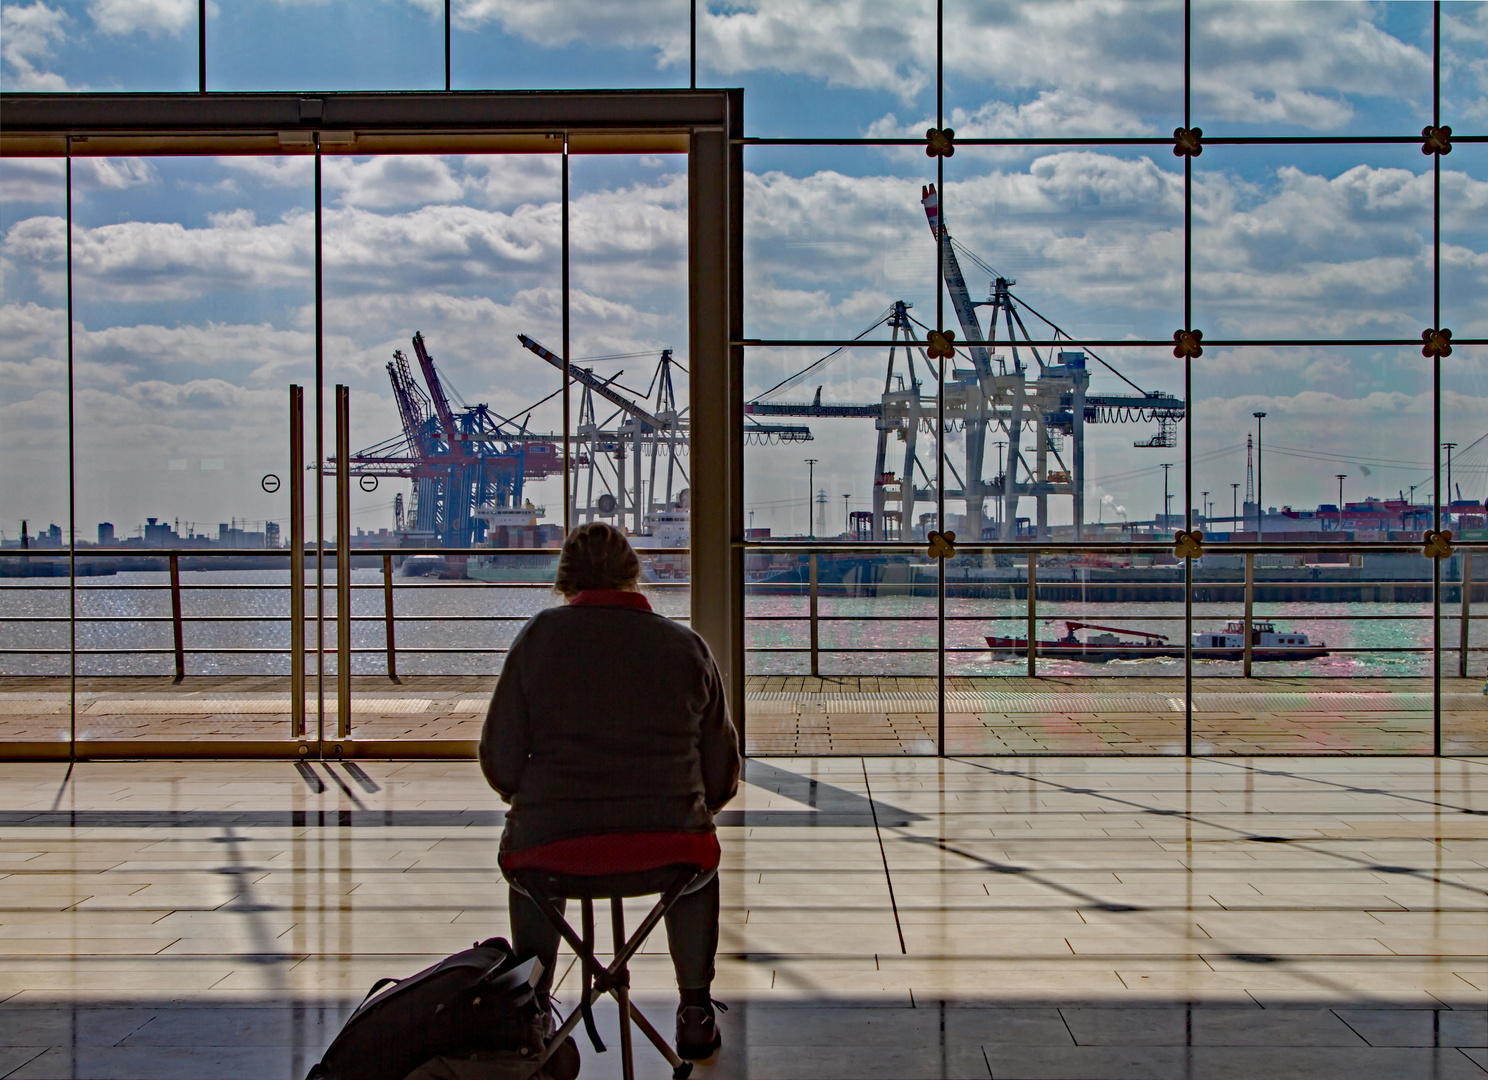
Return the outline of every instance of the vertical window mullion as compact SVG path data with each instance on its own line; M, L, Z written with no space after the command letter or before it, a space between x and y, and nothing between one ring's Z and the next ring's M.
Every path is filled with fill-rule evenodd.
M77 630L76 540L77 536L76 507L76 431L75 419L73 298L74 294L73 267L73 205L71 139L70 135L66 139L66 161L65 170L66 190L67 374L69 585L69 759L76 761L77 717Z
M937 729L936 750L937 756L945 756L946 698L946 592L945 557L937 558ZM936 478L937 530L944 532L946 528L945 493L945 367L953 361L948 357L940 357L937 384ZM944 305L945 289L943 279L947 238L943 225L946 196L944 167L945 155L936 155L937 183L942 212L937 224L937 264L935 268L936 330L944 334ZM943 106L944 87L943 70L943 0L937 0L936 81L937 103L936 126L939 131L944 129ZM901 522L901 537L910 526L911 522ZM912 471L904 480L912 486L914 482Z
M1191 757L1193 752L1193 658L1192 651L1193 629L1193 562L1192 558L1184 560L1184 673L1185 755ZM1184 481L1185 531L1193 530L1192 503L1192 437L1193 415L1192 388L1192 356L1184 355ZM1192 155L1184 154L1184 328L1192 331ZM1191 0L1184 0L1184 129L1191 129Z

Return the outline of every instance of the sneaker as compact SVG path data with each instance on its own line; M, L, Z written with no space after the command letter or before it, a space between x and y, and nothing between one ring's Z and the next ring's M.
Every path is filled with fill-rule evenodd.
M676 1044L678 1056L686 1060L696 1061L707 1060L721 1048L722 1040L713 1007L715 1003L711 1002L707 1005L678 1005L676 1021Z

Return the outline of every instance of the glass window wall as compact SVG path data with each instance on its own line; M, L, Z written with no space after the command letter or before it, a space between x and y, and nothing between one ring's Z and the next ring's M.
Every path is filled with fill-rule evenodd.
M763 753L1484 752L1484 708L1474 614L1482 495L1474 488L1484 390L1483 5L1394 4L896 5L685 3L521 11L474 1L388 3L359 11L348 49L312 57L293 50L336 33L342 5L213 7L196 66L122 59L125 42L190 60L195 22L104 24L123 5L5 4L4 91L238 87L423 89L650 86L744 85L741 504L732 539L743 546L746 726L751 750ZM489 408L509 446L568 442L553 468L522 467L521 508L551 526L596 515L653 540L662 512L709 483L617 394L659 419L664 368L678 403L687 397L686 203L680 158L523 156L369 156L342 145L323 158L321 205L305 201L307 158L76 160L72 278L59 262L56 165L6 160L4 310L19 378L4 390L5 444L38 462L4 483L30 514L75 530L124 516L116 501L194 497L236 530L237 507L220 507L235 443L251 480L288 432L210 427L206 385L270 417L289 370L254 366L252 349L277 340L309 372L308 469L326 488L308 531L334 542L335 385L349 387L353 454L408 435L387 364L417 332L462 396L451 409ZM448 548L449 487L410 474L352 478L342 530L398 534ZM409 677L487 677L507 639L473 621L421 629L397 585ZM355 675L387 681L384 567L350 567ZM76 520L59 521L54 443L67 435L63 293L75 286ZM323 246L324 308L289 303L317 241ZM271 238L319 210L323 225L284 270ZM279 63L257 63L251 43L271 30L296 39ZM569 386L516 332L579 365ZM514 582L529 555L504 550L482 558ZM244 518L283 516L285 494L265 491ZM133 263L110 244L152 230L159 235ZM686 566L647 556L648 573L669 584ZM677 410L676 433L729 418ZM16 620L6 641L59 630ZM204 344L185 355L171 342L195 326ZM925 130L954 128L954 156ZM21 515L0 507L7 544ZM122 417L154 437L109 430Z

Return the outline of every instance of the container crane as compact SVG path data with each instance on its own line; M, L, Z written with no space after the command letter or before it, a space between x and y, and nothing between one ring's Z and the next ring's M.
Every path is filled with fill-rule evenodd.
M1070 495L1075 539L1083 538L1085 423L1145 419L1159 422L1158 436L1134 446L1172 446L1176 422L1186 415L1186 403L1171 395L1143 390L1109 365L1095 358L1140 393L1090 396L1086 351L1061 350L1047 362L1028 332L1010 289L1015 284L971 256L993 278L988 301L972 302L934 185L922 187L922 202L931 232L942 252L942 275L961 326L973 369L955 370L946 387L947 409L955 399L966 424L966 482L963 486L968 524L982 522L982 500L988 492L1002 496L1000 539L1016 537L1018 501L1025 496L1035 497L1037 536L1047 536L1049 495ZM1008 464L1004 474L988 486L981 478L987 427L994 422L1008 435ZM992 371L987 345L995 346L1000 316L1005 326L1013 370ZM1019 334L1038 367L1038 375L1030 383L1019 346ZM1032 427L1034 465L1030 469L1021 443L1025 427ZM1072 442L1069 466L1065 467L1055 439L1067 434ZM989 305L993 311L984 337L975 308ZM1040 315L1053 332L1054 341L1069 335ZM1061 468L1049 469L1051 453Z
M401 476L413 481L413 499L405 514L403 535L447 547L472 547L486 540L487 524L480 514L521 506L524 481L543 478L561 469L561 435L528 432L526 426L498 416L485 404L452 408L446 385L419 332L411 339L427 391L418 384L406 355L398 349L386 366L403 432L350 455L349 470L355 476ZM327 461L327 472L334 472L335 458Z
M621 372L605 379L589 368L569 364L569 377L582 388L573 439L581 449L584 463L577 467L571 490L570 518L577 523L611 516L633 536L658 535L670 524L684 523L686 508L680 501L688 477L683 459L687 453L689 426L686 408L678 408L673 371L677 364L670 349L663 350L646 393L655 399L640 402L616 389ZM810 441L810 429L802 425L772 425L753 423L746 431L746 438L762 441ZM521 345L557 369L564 369L563 359L529 336L518 334ZM617 411L602 420L596 398L615 406ZM599 466L607 458L614 463L608 475Z
M909 303L896 300L859 338L886 324L892 331L884 389L878 402L823 402L819 386L812 401L781 401L775 397L806 380L845 351L837 348L744 404L747 419L758 416L873 419L879 437L874 466L871 540L908 539L917 527L916 504L936 501L934 458L923 462L917 448L921 434L940 442L944 433L937 424L937 389L943 380L945 429L964 432L965 458L962 472L946 459L945 498L964 503L964 535L1016 538L1020 498L1035 498L1037 536L1048 536L1048 496L1071 496L1076 538L1083 534L1085 424L1157 421L1158 436L1137 446L1171 445L1174 426L1185 415L1185 402L1169 394L1144 390L1099 358L1094 358L1130 385L1136 394L1090 394L1086 351L1061 349L1046 356L1030 337L1011 282L966 252L992 279L988 301L973 302L933 187L923 187L922 202L932 234L943 252L942 273L963 333L957 349L972 365L947 371L928 357L922 344L931 329L911 316ZM998 476L987 478L985 460L987 435L994 428L1007 436L1008 463ZM901 473L890 471L888 442L891 436L905 443ZM1020 305L1048 325L1055 345L1069 335L1025 305ZM996 521L988 523L984 513L988 498L1000 508ZM984 305L994 309L984 331L975 309ZM1067 435L1073 443L1067 464L1060 443ZM1004 326L1006 356L998 349L998 324ZM1037 368L1034 377L1024 361L1025 351Z

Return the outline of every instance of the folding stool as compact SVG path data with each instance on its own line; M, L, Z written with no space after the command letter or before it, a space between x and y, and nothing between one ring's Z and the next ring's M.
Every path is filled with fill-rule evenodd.
M619 1011L623 1077L627 1080L634 1078L630 1022L634 1021L672 1066L674 1080L686 1080L694 1064L680 1058L672 1046L630 1001L628 962L678 898L707 884L718 869L720 851L715 833L615 833L575 838L501 855L500 866L509 883L529 897L573 950L582 965L583 987L579 1007L573 1010L534 1063L539 1068L582 1020L596 1049L604 1049L593 1024L591 1007L606 991L616 999ZM607 966L594 955L594 900L609 899L616 952ZM624 930L623 898L660 894L659 900L628 939ZM576 933L553 902L555 898L580 900L582 934Z

